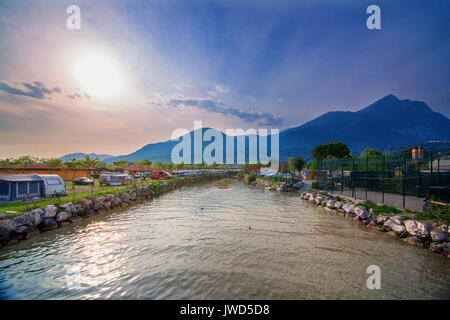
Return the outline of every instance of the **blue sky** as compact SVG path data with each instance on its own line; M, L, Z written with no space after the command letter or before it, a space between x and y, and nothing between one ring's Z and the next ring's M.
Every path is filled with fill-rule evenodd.
M434 110L450 117L450 31L450 3L446 1L328 1L324 0L294 1L180 1L0 1L0 157L34 154L38 156L56 156L72 152L88 152L126 154L148 143L168 139L175 128L192 129L194 120L202 120L205 126L219 128L287 128L301 124L329 111L342 110L355 111L391 93L399 97L424 101ZM96 91L83 85L70 70L81 58L98 52L112 62L120 80L121 94L111 99L96 96ZM75 3L81 8L82 30L72 31L65 29L66 7ZM381 30L367 30L365 9L373 3L381 7ZM45 125L45 132L35 129L36 124ZM102 90L108 89L110 79L105 79Z

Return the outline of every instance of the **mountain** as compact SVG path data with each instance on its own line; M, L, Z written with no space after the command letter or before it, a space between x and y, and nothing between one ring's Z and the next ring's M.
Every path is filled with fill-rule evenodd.
M280 158L286 158L300 153L310 159L312 150L316 145L332 141L341 141L347 144L353 153L359 153L367 147L377 148L383 150L395 145L419 144L423 142L433 140L450 141L450 120L441 114L433 111L426 103L419 101L401 100L393 95L389 95L356 112L349 112L339 111L326 113L311 121L300 126L283 131L280 135Z
M115 156L112 155L104 154L89 153L91 154L81 153L71 153L73 154L68 154L58 158L64 161L67 161L71 159L80 160L84 159L87 155L91 158L98 158L103 161L104 160Z
M190 132L182 137L177 141L170 140L163 142L149 144L130 154L106 159L104 161L108 163L112 163L120 160L137 161L145 159L151 160L154 163L158 161L167 162L172 162L171 154L174 147L182 141L188 140L191 141L190 152L190 160L183 162L188 163L195 163L194 154L194 139L197 132L201 138L204 136L205 132L209 132L212 136L216 136L223 141L221 150L222 154L222 162L226 162L227 149L228 143L232 142L233 149L231 149L231 143L229 147L236 160L238 152L238 138L235 136L228 136L219 130L212 128L203 128ZM245 147L242 149L245 153L245 162L252 162L249 158L249 145L250 137L253 137L256 141L258 136L250 134L245 136ZM206 147L215 141L215 137L209 141L202 141L201 150L205 150ZM270 137L268 137L268 154L271 150L270 145ZM259 146L256 150L257 154L259 154ZM212 156L217 155L213 151ZM259 157L254 161L255 162L259 160ZM182 152L179 156L183 156Z
M280 133L280 160L285 160L291 156L300 155L310 160L312 151L316 145L332 141L342 141L348 145L352 153L356 155L368 147L391 151L398 150L403 146L420 145L427 146L426 142L435 141L440 141L439 150L446 147L450 139L450 120L441 114L433 111L425 102L407 100L401 100L393 95L389 95L356 112L342 111L328 112L300 126L288 129ZM179 141L168 141L149 144L131 154L107 158L103 161L110 163L124 159L131 161L137 161L145 159L155 161L170 162L172 149ZM221 136L224 142L231 138L213 128L215 133ZM237 137L232 137L235 156L237 152ZM246 139L246 161L248 161L248 137ZM192 140L195 130L187 134ZM203 142L202 150L211 143ZM224 143L223 152L225 161L226 142ZM191 150L191 161L193 161L193 144ZM270 155L270 138L268 147ZM428 144L433 146L437 148L437 144ZM203 128L203 133L209 128Z

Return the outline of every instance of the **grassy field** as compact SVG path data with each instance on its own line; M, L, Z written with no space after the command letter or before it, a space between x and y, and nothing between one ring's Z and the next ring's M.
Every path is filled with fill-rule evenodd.
M88 198L91 196L103 196L107 194L114 194L120 191L132 189L134 185L110 186L100 186L96 179L93 187L88 185L84 186L76 185L72 185L72 182L66 182L66 188L67 196L40 200L33 202L35 203L28 202L28 211L27 208L27 204L23 201L4 203L0 203L0 213L6 214L8 218L12 218L25 212L38 208L43 208L48 205L53 204L62 204L75 201L84 198ZM164 182L181 179L179 178L171 178L173 179L161 180L154 180L148 179L144 181L140 180L135 181L134 187L138 187L152 185L157 185ZM5 213L8 211L13 211L16 213Z

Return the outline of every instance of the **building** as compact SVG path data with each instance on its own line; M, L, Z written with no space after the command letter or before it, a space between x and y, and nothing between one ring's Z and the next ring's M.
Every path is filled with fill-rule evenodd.
M42 179L39 175L35 174L0 174L0 201L13 201L24 200L27 194L32 198L37 197L44 197L44 183Z
M18 167L15 166L7 168L0 168L0 174L35 174L40 174L44 175L49 174L54 174L58 175L65 181L71 181L77 178L82 177L86 177L91 178L92 172L95 170L91 168L74 168L60 167L54 168L43 165L26 165L28 166Z
M423 146L417 146L419 147L414 147L411 149L412 153L412 158L413 160L422 159L424 158L424 151L422 147Z

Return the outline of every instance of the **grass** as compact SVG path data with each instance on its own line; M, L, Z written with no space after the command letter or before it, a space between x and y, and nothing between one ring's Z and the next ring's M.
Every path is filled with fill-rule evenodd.
M394 207L386 205L380 205L382 206L377 206L373 209L373 213L376 214L386 214L391 213L398 214L402 212L402 210L400 210Z
M357 204L357 206L362 206L366 208L368 210L372 208L373 209L374 209L378 206L375 203L369 200L367 200L361 203Z

